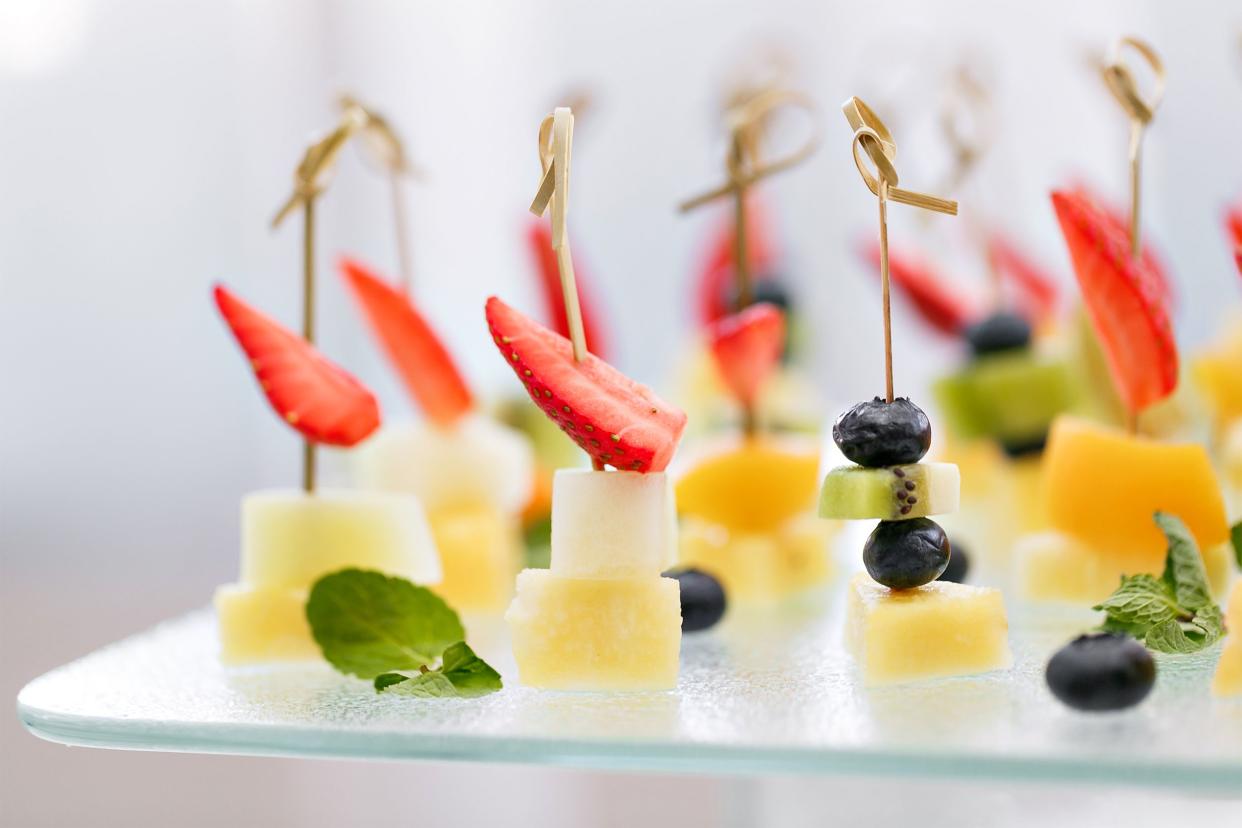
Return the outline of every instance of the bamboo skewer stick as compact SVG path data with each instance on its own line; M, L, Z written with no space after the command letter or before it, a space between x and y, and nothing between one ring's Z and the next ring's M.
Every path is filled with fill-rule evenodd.
M897 188L898 178L894 165L896 148L888 129L879 118L860 98L852 97L843 104L842 109L849 124L853 130L852 153L858 171L871 192L877 196L879 212L879 231L885 367L885 385L886 401L891 404L895 398L894 390L891 330L890 275L888 249L887 206L889 200L951 215L957 215L957 202ZM864 153L875 167L874 173L864 160Z
M302 282L302 335L312 346L315 341L315 257L316 217L315 202L325 189L336 159L344 146L363 124L355 113L347 112L341 123L327 136L308 147L294 174L295 184L294 191L278 211L270 224L274 230L299 206L303 211ZM312 494L316 487L316 444L308 438L304 438L302 457L302 486L305 493Z

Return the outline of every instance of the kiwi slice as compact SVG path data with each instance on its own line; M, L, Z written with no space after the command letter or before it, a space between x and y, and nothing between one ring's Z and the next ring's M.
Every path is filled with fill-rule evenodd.
M1053 418L1073 407L1077 397L1072 371L1063 359L1039 354L1027 349L984 356L975 360L964 369L941 379L934 386L934 394L949 427L957 436L964 438L991 438L1005 446L1041 445Z
M850 465L835 468L827 474L821 489L818 514L825 518L852 520L862 519L899 520L949 513L958 509L960 486L959 470L955 464L934 462L872 468Z

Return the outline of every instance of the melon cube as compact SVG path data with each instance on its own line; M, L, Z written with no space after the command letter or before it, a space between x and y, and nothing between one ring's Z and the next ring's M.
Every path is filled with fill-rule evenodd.
M1192 363L1193 376L1210 402L1218 423L1223 424L1242 417L1242 319L1236 320L1215 343Z
M738 532L761 532L775 529L791 517L810 510L815 502L818 480L819 450L815 442L805 440L761 438L715 450L694 464L677 482L676 495L680 513L702 519Z
M960 475L957 467L950 463L929 462L876 468L848 465L832 469L824 479L819 502L819 517L847 520L867 519L898 520L952 513L958 509L960 497Z
M481 414L468 415L447 429L430 421L387 425L356 451L356 471L360 485L367 489L415 494L428 511L485 503L510 514L520 511L530 498L535 471L533 451L529 439L520 432Z
M519 519L488 505L480 504L472 507L445 508L429 512L431 532L440 555L443 578L433 589L451 606L459 611L502 612L512 595L514 580L520 568L522 555L522 543Z
M1167 541L1152 519L1157 510L1179 516L1195 537L1201 550L1211 549L1229 538L1221 491L1206 451L1198 444L1160 442L1070 417L1059 417L1053 425L1043 460L1044 497L1051 528L1075 537L1097 555L1113 556L1139 571L1162 572Z
M221 646L220 657L225 664L239 664L274 661L309 660L319 658L320 652L311 635L305 612L308 589L295 587L251 586L239 584L226 584L217 589L214 600L218 620Z
M680 593L676 580L659 577L594 579L563 577L551 571L526 569L517 577L517 595L505 616L511 630L513 650L521 682L532 687L563 690L649 690L674 688L677 680L681 630Z
M846 644L858 663L865 683L870 686L898 683L928 678L968 675L1007 668L1013 664L1008 642L1008 624L1000 591L995 589L938 581L912 590L890 590L860 573L850 582L845 633Z
M310 494L300 491L263 491L246 496L242 504L241 583L252 586L309 588L321 575L349 567L378 570L424 584L437 582L441 575L439 560L420 503L414 496L387 493L328 490Z
M722 583L730 601L759 603L777 600L826 582L834 572L828 546L838 525L807 514L787 521L775 531L763 533L732 532L724 526L693 518L682 520L679 564L704 570L716 576Z
M1146 572L1158 577L1163 571L1163 557L1157 566L1152 566L1146 554L1139 552L1128 556L1119 554L1103 555L1071 536L1060 532L1048 531L1022 537L1013 549L1016 580L1022 597L1034 601L1062 601L1093 605L1102 601L1115 591L1123 576ZM1230 544L1225 542L1201 551L1210 587L1214 595L1223 595L1230 576Z
M571 578L624 578L657 576L676 560L677 539L676 506L671 481L665 473L642 473L630 471L596 471L585 469L561 469L556 472L553 483L550 569L558 575Z
M1226 610L1226 623L1227 633L1211 688L1214 695L1221 696L1242 696L1242 581L1234 586Z

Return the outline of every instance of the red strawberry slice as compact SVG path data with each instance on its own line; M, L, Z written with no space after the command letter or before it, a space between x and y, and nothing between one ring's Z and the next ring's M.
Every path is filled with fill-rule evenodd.
M730 286L734 279L734 221L731 213L727 219L721 221L712 238L696 280L700 323L707 325L732 312L728 299L732 292ZM768 272L775 263L776 255L771 241L770 222L762 202L751 195L746 201L747 245L751 277L758 281L768 277Z
M1153 275L1163 303L1170 306L1174 304L1175 296L1171 279L1162 257L1145 234L1140 245L1140 255L1146 267ZM1074 194L1079 196L1094 204L1105 218L1111 227L1125 238L1128 251L1130 230L1128 215L1116 206L1094 193L1084 184L1079 184L1073 188Z
M718 367L729 389L743 406L752 407L764 382L769 379L778 364L783 349L786 332L785 316L779 308L769 303L757 303L738 313L720 318L708 328L709 342Z
M1018 290L1018 304L1031 319L1041 321L1049 319L1056 313L1059 293L1055 279L1029 258L1013 243L1000 232L994 232L989 238L987 244L987 255L993 267L1001 274L1011 279Z
M1235 262L1238 267L1240 273L1242 273L1242 206L1237 206L1227 211L1226 222L1233 245Z
M339 263L340 270L360 304L372 330L409 392L429 418L442 426L450 426L473 408L473 397L447 349L409 299L359 262L342 257Z
M938 273L917 259L893 252L890 247L889 259L890 277L897 289L905 294L925 321L942 334L957 336L967 324L978 316L980 311L969 298L956 290ZM871 242L863 254L869 259L879 275L880 261L880 251L878 243Z
M353 376L326 358L304 339L239 299L221 285L216 285L213 292L217 307L249 360L256 377L269 402L282 419L307 438L318 443L346 447L355 445L374 432L380 423L380 411L374 395Z
M534 220L530 225L527 237L531 253L535 261L547 316L552 322L552 329L566 337L570 335L568 316L565 308L559 268L553 246L549 220ZM607 344L590 290L589 282L575 256L574 267L586 347L594 354L606 358Z
M686 414L661 400L651 390L627 377L591 353L580 363L573 359L571 341L521 314L494 296L486 302L486 315L491 335L502 355L525 386L532 399L561 429L596 461L623 470L654 472L663 470L670 461L686 424Z
M1176 386L1178 374L1178 355L1164 295L1158 278L1144 259L1129 256L1129 234L1081 192L1054 191L1051 197L1086 305L1103 346L1119 394L1129 410L1135 413L1167 396Z

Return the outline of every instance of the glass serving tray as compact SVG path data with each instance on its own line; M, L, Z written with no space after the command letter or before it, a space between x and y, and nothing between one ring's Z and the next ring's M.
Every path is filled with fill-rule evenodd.
M842 597L839 589L772 610L735 610L711 632L684 636L680 683L675 692L618 694L544 692L518 686L502 623L495 618L469 621L472 644L506 676L504 691L476 700L423 700L377 696L366 682L341 676L319 662L238 671L219 665L213 612L199 610L91 654L32 681L18 696L18 716L34 734L56 742L110 748L267 755L516 762L647 771L764 773L771 772L886 774L1209 788L1242 792L1242 703L1213 699L1207 691L1219 648L1191 656L1160 658L1158 683L1149 700L1129 712L1101 715L1080 715L1061 706L1044 687L1042 670L1049 653L1085 626L1083 617L1011 616L1015 666L1010 671L877 689L862 688L841 643Z

